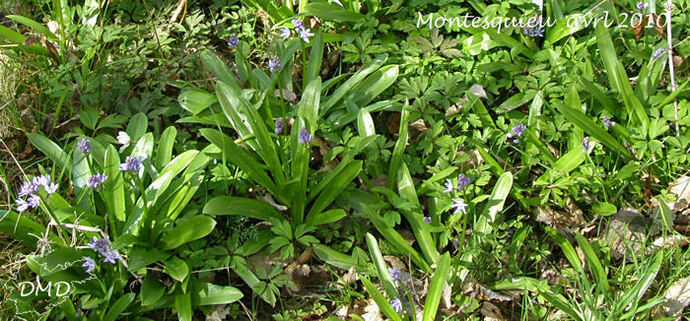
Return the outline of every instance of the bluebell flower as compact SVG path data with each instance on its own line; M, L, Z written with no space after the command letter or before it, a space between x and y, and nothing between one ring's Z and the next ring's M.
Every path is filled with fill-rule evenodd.
M662 47L661 47L657 49L653 52L653 58L658 58L664 53L665 49Z
M281 33L280 32L280 36L283 40L287 40L291 36L291 32L289 28L285 27L280 29L279 29Z
M93 189L97 189L104 183L107 178L107 176L103 173L99 174L96 174L91 176L87 179L86 184L89 187Z
M33 209L34 208L38 207L40 204L40 197L37 195L31 195L27 200L28 206Z
M603 115L602 120L606 128L608 128L612 127L616 125L616 122L612 120L605 116L604 117Z
M16 211L19 213L21 213L25 211L29 208L29 204L25 200L20 198L15 201L16 203Z
M401 300L398 298L396 298L390 301L390 303L391 307L397 312L395 313L400 313L403 309Z
M85 256L82 258L84 262L82 265L83 268L85 268L86 273L91 273L95 268L95 261L91 257Z
M307 43L311 42L309 40L310 37L314 36L314 35L309 28L303 27L299 27L301 28L296 28L296 31L299 35L301 39Z
M268 66L271 73L274 73L282 67L282 64L278 56L274 56L270 61L269 59Z
M104 258L103 262L106 263L116 264L118 259L120 258L120 257L117 250L113 249L109 249L106 253L102 254L104 257Z
M32 183L37 186L45 186L50 184L50 176L48 175L39 175L41 176L37 176L32 179Z
M392 268L388 268L389 273L393 282L397 281L401 276L401 272L399 270Z
M590 142L590 138L587 136L588 137L584 137L582 141L582 147L584 152L587 153L591 151L591 149L593 149L595 144L592 142Z
M526 35L532 38L540 37L544 37L544 27L541 25L543 20L541 16L533 23L529 23L524 27L523 32Z
M638 10L644 11L648 10L649 6L649 4L645 2L638 2L636 6Z
M304 24L303 20L299 19L292 19L291 22L296 29L299 28L303 28L304 26Z
M513 143L518 144L519 142L519 137L521 137L526 129L526 127L524 124L520 124L516 126L514 126L511 130L512 132L507 133L506 136L509 139L513 139Z
M444 185L445 189L443 192L444 193L450 193L454 188L451 180L450 179L446 179L446 181Z
M432 222L432 218L428 216L424 216L426 217L423 217L423 221L427 224L431 224Z
M227 44L229 48L233 48L239 45L240 44L240 40L238 39L237 35L233 33L234 34L230 34Z
M105 252L106 253L110 251L110 243L108 240L95 237L93 237L91 241L87 244L87 248L94 250L95 250L100 254L105 256Z
M127 156L125 160L125 163L120 164L120 171L138 172L141 168L142 160L144 160L140 158L135 156Z
M275 121L275 131L274 129L275 134L279 134L282 132L285 125L285 123L283 117L278 117Z
M20 187L18 195L20 197L36 194L40 191L40 189L39 185L29 181L23 182Z
M457 179L458 186L457 189L458 191L462 191L463 188L470 185L471 181L471 179L465 175L464 174L460 174Z
M46 185L44 185L45 192L49 195L52 194L57 191L58 187L58 184L56 183L50 183Z
M457 214L461 212L464 214L466 214L466 209L468 205L461 199L452 199L454 203L455 204L452 204L450 208L455 210L453 214Z
M307 128L302 128L298 134L299 143L302 144L312 143L312 135L305 129Z
M85 154L89 154L91 149L91 141L87 139L83 139L77 143L77 147Z

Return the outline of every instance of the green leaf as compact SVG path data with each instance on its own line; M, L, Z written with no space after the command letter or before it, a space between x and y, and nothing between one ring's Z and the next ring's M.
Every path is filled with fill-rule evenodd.
M135 298L136 294L132 292L125 294L119 298L116 302L111 305L107 312L105 316L102 320L105 321L113 321L117 319L126 309L133 300Z
M230 84L237 84L238 86L238 81L235 76L232 72L221 59L210 50L205 50L201 52L201 59L205 67L214 75L221 81Z
M392 189L395 185L397 175L403 162L403 157L405 149L408 139L408 121L409 113L406 107L402 109L401 116L399 126L398 141L397 139L391 158L389 166L388 175L388 187Z
M196 216L179 224L175 228L162 235L160 242L162 246L162 249L167 250L176 248L188 242L202 238L210 233L216 225L216 221L207 216L199 215L201 216Z
M27 38L18 32L15 31L4 26L0 25L0 39L3 39L11 43L17 44L21 44L25 42Z
M307 4L304 9L303 13L307 15L315 16L328 21L349 22L355 23L364 20L365 16L357 12L350 11L340 6L325 2L315 2Z
M375 135L375 128L373 120L369 112L364 109L360 109L358 114L357 129L360 136L363 137L371 136Z
M439 260L438 266L435 271L427 296L425 300L423 317L423 321L431 321L435 320L439 304L443 294L443 290L450 275L450 258L449 253L444 253Z
M194 115L196 115L205 110L213 104L219 102L216 96L208 92L202 90L194 89L189 89L183 91L178 97L178 101L181 107Z
M583 253L588 264L589 269L593 274L598 286L600 287L603 292L608 293L610 289L607 274L604 269L594 250L588 241L581 234L577 234L576 237L577 242Z
M385 298L379 291L375 285L367 278L363 276L360 276L360 280L361 280L365 288L381 311L385 315L391 320L396 321L402 321L402 320L395 310L392 308L390 304Z
M203 214L214 215L225 215L244 216L253 218L264 221L281 220L283 216L274 208L268 203L253 199L228 196L218 196L207 202L203 209Z
M353 267L359 267L358 262L352 257L346 254L337 251L325 245L319 244L313 244L312 246L315 254L318 258L327 263L333 266L344 270L348 270Z
M312 216L307 218L306 224L311 225L315 225L330 224L338 221L346 216L346 212L341 209L332 209Z
M321 79L318 77L308 83L298 107L298 116L306 121L312 133L318 129L318 123L317 121L319 113L319 107L321 95L320 96L321 86Z
M21 216L17 213L13 211L0 210L0 231L9 236L13 239L22 242L30 248L35 248L38 240L36 236L41 235L45 232L45 226L36 222L25 216Z
M31 19L22 16L16 15L7 15L6 17L20 24L22 24L46 36L49 40L53 41L57 41L57 36L50 31L47 27Z
M554 102L559 111L565 116L567 120L571 122L580 128L585 132L608 147L622 154L628 158L632 158L632 156L628 150L612 136L602 128L594 123L593 121L582 112L567 106L565 104L558 102Z
M362 68L334 91L333 94L328 97L322 105L320 112L322 115L329 111L332 108L336 107L336 104L340 103L341 99L354 88L360 84L367 76L380 68L387 60L387 54L379 56Z
M366 240L369 251L371 257L374 262L379 279L387 293L389 297L393 298L397 297L398 293L395 285L389 273L388 266L385 261L382 254L379 249L377 240L370 233L366 233Z
M121 222L126 220L125 209L124 181L120 169L120 160L118 151L112 145L108 145L105 155L104 166L104 172L107 177L102 191L101 192L108 211L111 215Z
M578 255L571 243L562 235L558 233L558 231L551 227L546 227L546 231L551 237L554 241L560 247L568 261L575 271L579 272L583 272L583 267L581 263Z
M148 127L148 119L145 114L140 112L134 115L130 120L127 126L126 131L130 138L131 142L137 141L145 134Z
M592 207L592 212L600 216L609 216L614 214L618 211L615 205L605 202L597 202L599 203L595 203Z
M192 321L193 312L191 304L191 293L189 292L183 293L177 292L174 299L174 304L175 310L177 314L178 320L183 321Z
M359 106L364 106L368 104L376 97L391 86L396 80L398 75L399 69L397 65L389 65L382 68L373 73L356 86L348 97L352 102Z
M26 133L29 140L34 146L48 157L55 165L64 170L66 170L68 156L58 145L51 140L40 134L32 133Z
M189 269L187 265L184 261L180 259L176 256L172 256L167 260L163 262L165 266L164 271L166 273L179 282L183 282L189 274Z
M341 172L334 178L329 187L321 192L312 204L307 216L306 220L313 220L313 216L314 216L320 213L334 201L342 191L354 178L358 176L362 169L363 162L359 160L351 163Z
M231 286L222 286L209 283L203 283L197 286L196 296L194 301L196 305L200 306L205 305L213 305L228 304L237 301L243 297L242 292L236 288Z
M549 43L554 44L563 38L571 35L583 29L587 25L584 23L578 23L584 21L581 19L590 19L593 17L590 15L578 13L566 16L562 19L558 20L553 27L547 29L546 35L546 39Z
M147 274L142 284L140 297L142 305L146 306L153 305L159 301L163 295L165 291L165 287L157 280L157 277L152 274Z
M320 82L319 73L321 71L324 46L323 41L322 33L319 29L311 40L311 50L308 61L307 66L305 69L303 79L304 77L303 84L308 85L313 81L318 78Z
M156 162L156 167L159 171L163 170L164 166L169 163L172 158L172 152L177 132L176 128L170 125L162 134L158 144Z

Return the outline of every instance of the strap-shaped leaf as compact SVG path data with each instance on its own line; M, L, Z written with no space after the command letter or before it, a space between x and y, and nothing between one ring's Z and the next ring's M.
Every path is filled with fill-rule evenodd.
M224 215L245 216L265 221L282 220L283 216L275 209L267 203L253 199L229 196L218 196L207 202L203 209L203 214L214 215Z
M435 271L427 296L425 300L423 317L423 321L431 321L435 320L439 304L442 297L445 285L451 274L450 271L450 258L449 253L444 253L439 260L438 266Z
M207 216L200 215L192 218L181 223L163 235L160 240L163 249L167 250L176 248L186 243L202 238L210 233L216 225L216 221Z

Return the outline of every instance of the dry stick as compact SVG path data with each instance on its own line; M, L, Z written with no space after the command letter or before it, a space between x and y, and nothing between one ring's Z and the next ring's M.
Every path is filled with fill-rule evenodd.
M675 92L677 90L677 86L675 80L675 74L673 59L673 42L672 35L671 18L672 6L673 8L672 0L668 0L666 4L666 22L667 32L668 54L669 71L670 75L671 85L671 93ZM678 104L677 99L674 99L674 112L675 122L676 136L680 138L680 130L678 122Z

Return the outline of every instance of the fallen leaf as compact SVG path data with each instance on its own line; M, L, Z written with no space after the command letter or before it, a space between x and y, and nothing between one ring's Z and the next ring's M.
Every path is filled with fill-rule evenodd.
M668 192L676 196L676 202L666 203L670 209L677 212L682 210L686 208L690 202L690 176L686 176L684 175L676 180L670 184L669 183Z
M479 85L480 84L476 84L472 86L471 86L469 90L469 91L477 97L480 98L488 98L483 86Z

